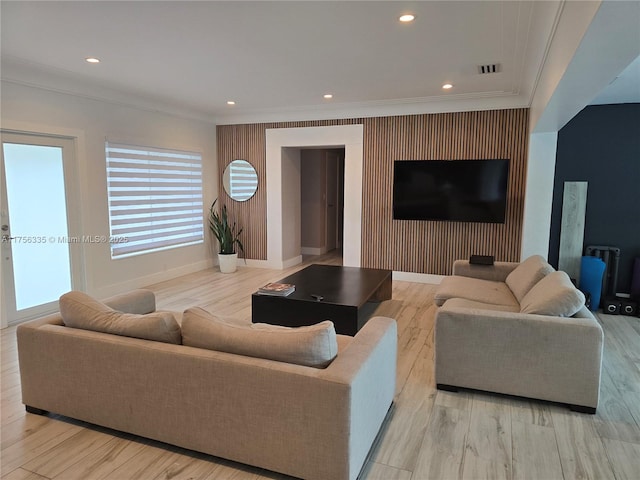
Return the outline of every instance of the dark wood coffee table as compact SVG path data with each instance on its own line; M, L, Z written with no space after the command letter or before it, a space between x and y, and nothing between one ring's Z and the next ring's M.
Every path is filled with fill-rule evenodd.
M392 278L390 270L348 267L313 264L277 282L295 284L296 291L288 296L282 297L253 293L252 298L252 323L267 323L288 326L303 326L315 324L325 320L333 321L337 333L353 336L366 323L372 311L367 302L378 302L392 298ZM316 300L313 295L323 296L321 301Z

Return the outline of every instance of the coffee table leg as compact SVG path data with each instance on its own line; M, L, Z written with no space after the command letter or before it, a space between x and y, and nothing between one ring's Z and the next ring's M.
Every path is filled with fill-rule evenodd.
M392 278L390 274L389 276L378 288L373 294L369 301L376 301L378 302L391 299L392 297Z

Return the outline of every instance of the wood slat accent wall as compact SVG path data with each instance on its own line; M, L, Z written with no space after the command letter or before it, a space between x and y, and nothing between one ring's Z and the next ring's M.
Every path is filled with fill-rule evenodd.
M523 219L528 137L528 109L505 110L415 115L307 122L292 122L240 125L222 125L217 127L219 182L226 165L236 158L246 159L255 166L259 179L259 189L250 201L239 203L228 200L220 183L221 199L245 229L243 237L247 258L266 260L266 192L265 153L266 129L353 124L364 124L364 142L362 266L417 273L450 274L453 261L475 253L495 255L497 261L519 261ZM509 157L510 163L506 224L392 220L392 189L393 161L398 160L439 160L484 159Z
M343 119L341 120L307 121L251 124L229 125L218 125L216 130L217 140L218 178L219 204L226 204L229 212L243 229L241 239L244 245L246 259L267 260L267 232L266 163L266 130L274 128L289 128L340 125L361 124L362 119ZM224 190L222 183L223 173L227 165L235 159L244 159L253 165L258 175L258 188L255 195L246 202L237 202L230 199Z

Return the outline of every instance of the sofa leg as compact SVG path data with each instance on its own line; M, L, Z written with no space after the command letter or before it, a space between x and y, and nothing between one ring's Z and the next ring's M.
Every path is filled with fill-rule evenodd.
M48 411L29 406L30 405L25 405L25 408L28 413L30 413L38 415L45 415L49 412Z
M570 404L568 405L571 411L574 411L579 413L594 414L596 413L596 409L597 408Z
M444 384L437 384L437 389L440 390L452 392L457 392L459 391L458 387L450 385Z

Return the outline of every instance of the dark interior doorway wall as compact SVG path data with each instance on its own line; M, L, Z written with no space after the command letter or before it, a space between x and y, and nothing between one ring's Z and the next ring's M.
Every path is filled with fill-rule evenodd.
M629 104L588 106L558 132L558 136L549 251L549 262L557 268L562 210L563 187L565 181L588 181L584 245L603 245L619 247L621 251L618 280L618 293L628 293L630 289L634 257L640 257L640 104Z

